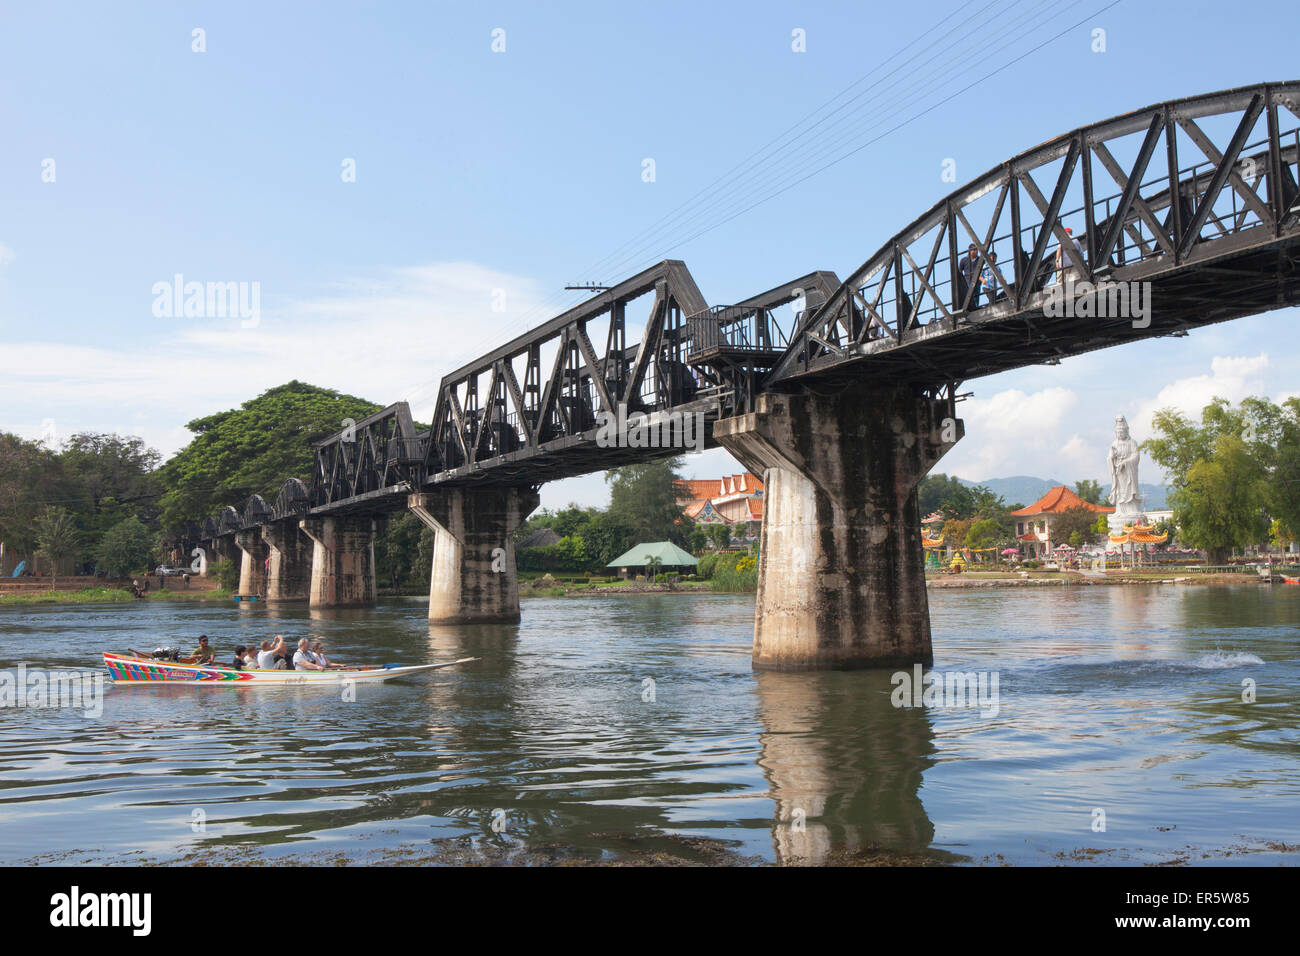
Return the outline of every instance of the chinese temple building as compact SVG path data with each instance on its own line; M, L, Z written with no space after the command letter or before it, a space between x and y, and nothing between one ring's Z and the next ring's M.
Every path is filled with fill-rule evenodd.
M1081 506L1099 515L1114 513L1114 507L1098 505L1085 501L1063 484L1052 488L1037 502L1009 514L1016 519L1016 535L1021 547L1029 558L1041 559L1051 555L1054 547L1052 532L1053 521L1066 511Z
M753 474L744 473L716 479L696 479L677 481L675 487L678 505L686 516L697 522L708 524L742 524L750 522L761 522L763 514L763 482Z

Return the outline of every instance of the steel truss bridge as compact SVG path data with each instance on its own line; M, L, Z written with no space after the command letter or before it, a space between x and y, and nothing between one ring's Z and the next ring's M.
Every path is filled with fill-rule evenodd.
M313 516L386 513L406 508L409 493L476 484L527 486L673 454L673 448L602 447L597 438L600 413L645 414L652 423L674 413L704 415L708 448L712 421L750 411L761 392L833 387L859 381L910 385L920 394L954 401L962 381L1151 337L1185 335L1189 329L1300 304L1300 81L1256 85L1158 104L1076 130L1022 153L945 197L895 235L844 281L826 270L803 275L736 304L709 307L684 263L670 259L637 274L443 377L430 428L417 426L406 403L396 403L314 446L315 471L306 481L289 477L271 505L257 495L208 519L190 536L207 541L267 523ZM1056 251L1078 243L1084 255L1073 257L1077 282L1145 290L1149 317L1061 315ZM959 268L974 246L974 270ZM966 280L986 273L988 285Z

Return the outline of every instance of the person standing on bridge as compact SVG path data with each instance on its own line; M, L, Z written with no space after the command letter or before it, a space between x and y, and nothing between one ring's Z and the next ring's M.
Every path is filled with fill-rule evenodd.
M1073 238L1071 227L1066 227L1064 231L1069 238L1070 249L1065 242L1059 246L1056 253L1056 264L1059 284L1065 286L1067 276L1071 276L1077 282L1080 274L1079 266L1084 260L1084 252L1078 240Z
M986 294L988 304L993 305L1002 295L997 285L997 278L994 272L994 267L997 261L997 253L990 250L985 266L980 273L980 284Z
M969 311L973 311L979 307L979 277L980 273L978 247L975 243L971 243L968 248L968 256L959 263L959 274L962 280L959 286L960 300L964 301L966 294L972 289Z

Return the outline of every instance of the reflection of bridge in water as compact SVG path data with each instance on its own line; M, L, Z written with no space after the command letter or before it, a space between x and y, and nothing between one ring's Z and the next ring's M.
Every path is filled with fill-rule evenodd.
M954 407L961 381L1293 305L1300 301L1300 175L1300 82L1253 86L1163 103L1084 127L1016 156L940 201L886 243L843 283L830 272L814 272L731 306L709 308L683 262L662 261L444 377L429 430L417 429L406 403L398 403L315 445L315 471L308 481L288 479L271 505L257 496L210 519L191 536L225 558L242 560L241 591L325 607L373 603L375 519L409 508L436 532L429 620L448 622L518 621L519 607L511 534L539 501L537 489L547 481L674 453L672 448L607 447L597 440L598 416L626 404L629 414L701 413L713 426L707 445L722 445L767 482L753 663L776 669L878 666L931 661L930 633L915 486L963 432ZM1074 276L1082 283L1144 283L1150 315L1061 315L1056 251L1078 242ZM804 305L790 322L777 311L796 300ZM973 244L976 268L963 272L960 258Z

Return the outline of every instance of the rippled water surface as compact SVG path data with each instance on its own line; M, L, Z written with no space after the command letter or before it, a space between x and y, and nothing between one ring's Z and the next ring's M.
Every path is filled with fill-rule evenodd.
M705 594L529 599L519 627L429 628L422 601L393 599L372 610L323 612L186 605L0 608L0 667L97 668L102 650L211 639L224 660L235 645L274 634L323 637L336 660L415 663L478 655L480 662L357 690L354 703L330 687L109 688L98 719L68 710L0 709L0 862L177 859L200 850L258 850L260 856L402 852L447 845L569 848L592 859L683 837L722 841L739 859L833 861L870 847L964 862L1300 862L1300 588L1248 586L941 590L930 593L937 669L997 673L997 715L975 709L895 709L889 673L754 674L750 668L753 598ZM1256 702L1242 702L1245 680L1255 681Z

